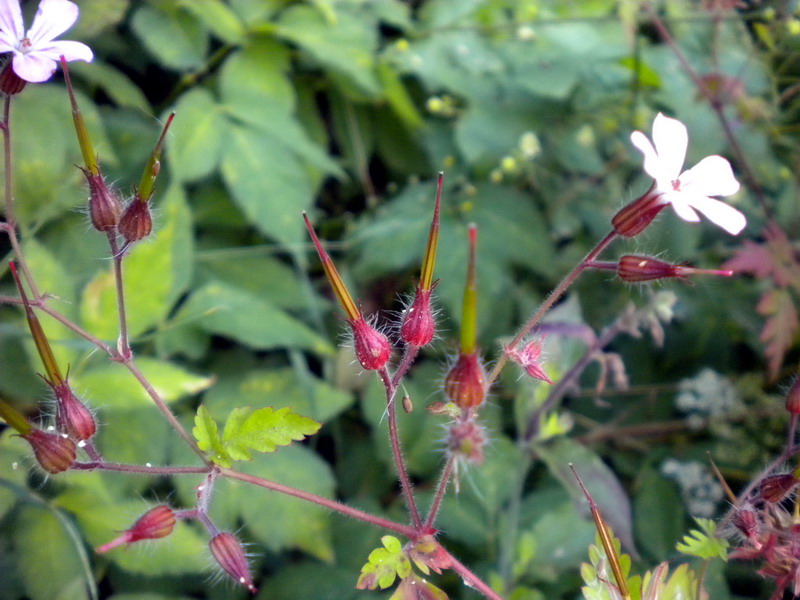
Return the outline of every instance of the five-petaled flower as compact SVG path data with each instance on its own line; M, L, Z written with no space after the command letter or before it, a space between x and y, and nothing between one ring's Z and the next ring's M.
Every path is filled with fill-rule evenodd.
M60 56L64 56L67 61L82 60L88 62L93 60L93 53L87 45L74 41L55 41L53 40L72 26L78 18L79 10L77 5L67 0L41 0L31 28L25 33L19 0L0 0L0 52L13 52L12 64L14 72L23 80L35 83L45 81L51 77L55 70Z
M641 131L635 131L631 136L631 142L644 154L644 170L655 179L655 190L660 195L659 201L664 204L671 204L678 216L686 221L695 222L700 220L697 212L704 214L708 219L732 234L738 234L746 224L745 216L736 209L710 196L729 196L739 191L739 184L733 174L730 164L725 158L715 155L706 157L691 169L681 172L687 151L688 139L687 129L683 123L659 113L654 120L652 142Z

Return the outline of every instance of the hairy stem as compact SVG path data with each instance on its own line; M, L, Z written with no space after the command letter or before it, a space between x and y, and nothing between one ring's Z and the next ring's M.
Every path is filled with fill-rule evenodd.
M5 224L3 228L7 234L19 267L29 287L33 298L39 298L40 295L30 271L28 267L17 236L13 194L13 170L11 148L11 130L10 117L11 95L6 95L3 112L3 119L0 124L3 134L4 164L4 184Z
M172 427L184 440L190 447L203 461L207 466L211 465L205 454L198 446L195 440L185 429L174 414L166 404L159 394L139 369L130 357L122 361L125 366L137 380L167 420Z
M617 233L612 231L603 238L573 269L548 296L536 312L520 329L515 337L507 347L516 348L557 301L575 281L587 266L617 237ZM486 389L488 390L499 375L508 360L508 355L504 352L499 358L486 381Z
M422 523L416 502L400 444L397 427L396 408L394 400L397 389L386 367L383 367L378 373L385 388L387 404L387 417L389 428L390 441L397 473L403 495L412 519L412 523L417 531L422 531Z
M449 455L441 474L437 485L436 492L424 525L424 530L430 530L434 527L438 513L450 479L455 468L456 460L455 455Z
M350 517L402 535L410 539L415 539L419 537L418 530L413 527L394 522L329 499L275 482L227 468L220 468L221 475L242 481L274 491L295 497L324 507Z
M164 466L154 466L127 464L98 461L92 461L90 462L76 462L69 468L79 470L104 470L140 474L172 475L185 474L201 474L208 473L209 467L186 467Z
M115 232L108 232L108 239L113 261L119 321L119 336L117 346L119 352L123 359L130 359L131 353L128 336L127 322L124 292L124 285L122 269L122 264L124 252L119 249Z
M495 592L483 581L445 549L442 550L448 555L450 562L450 568L456 572L467 585L477 590L489 600L503 600L502 597Z

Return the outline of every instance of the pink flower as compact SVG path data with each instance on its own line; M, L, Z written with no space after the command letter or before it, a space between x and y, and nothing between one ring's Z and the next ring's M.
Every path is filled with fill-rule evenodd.
M681 172L686 154L688 139L686 127L679 121L658 113L653 124L652 143L642 132L636 131L631 136L631 142L644 154L644 170L654 178L661 202L671 204L677 215L685 221L696 222L700 220L698 212L702 213L710 220L732 234L738 234L746 224L745 216L736 209L712 197L732 195L739 190L739 184L734 176L729 162L721 156L707 156L691 169Z
M64 56L67 61L82 60L88 62L92 61L93 54L90 48L82 43L74 41L53 41L72 26L78 18L78 6L68 0L41 0L31 28L25 33L19 0L0 0L0 52L13 52L13 70L23 80L36 83L45 81L51 77L55 70L60 56Z

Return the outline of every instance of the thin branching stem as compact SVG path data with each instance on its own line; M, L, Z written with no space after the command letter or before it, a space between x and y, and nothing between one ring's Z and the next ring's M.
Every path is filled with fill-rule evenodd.
M3 228L7 234L20 270L28 285L33 298L39 298L40 294L30 271L20 246L16 228L17 228L14 209L13 188L13 170L11 148L11 124L10 119L11 95L6 95L3 112L3 119L0 124L3 134L4 164L4 185L5 223Z
M209 467L211 463L208 460L205 454L198 446L195 440L185 429L149 381L139 369L131 357L122 361L125 366L137 380L144 390L147 393L175 431L179 434L190 447L204 462Z
M442 550L449 556L450 568L456 572L468 586L472 587L481 593L489 600L503 600L501 596L494 591L489 586L445 549Z
M88 462L75 462L70 468L78 470L104 470L122 472L137 474L162 475L197 474L201 474L208 473L209 467L156 466L128 464L99 461L92 461Z
M113 261L113 266L115 281L119 323L119 335L117 347L121 356L125 359L131 357L131 352L129 343L124 291L124 286L122 266L124 255L124 250L119 249L115 232L108 232L108 239Z
M454 471L457 459L454 454L449 454L446 462L441 474L436 488L436 492L424 525L425 530L430 530L434 527L442 501L446 492L449 481Z
M572 270L549 295L534 314L520 329L508 347L512 349L516 348L541 320L544 316L575 281L585 269L617 236L616 232L612 231L603 238ZM488 390L499 375L508 360L508 355L504 352L498 359L486 380L486 389Z
M350 517L402 535L410 539L415 539L419 536L416 528L376 516L327 498L272 481L227 468L220 468L221 475L242 481L307 501L324 507Z
M387 404L387 417L390 441L398 478L400 482L402 493L411 516L413 525L417 531L422 531L422 521L416 503L410 479L402 452L397 427L396 407L394 401L397 388L393 384L393 379L389 373L388 369L385 367L377 371L385 388Z

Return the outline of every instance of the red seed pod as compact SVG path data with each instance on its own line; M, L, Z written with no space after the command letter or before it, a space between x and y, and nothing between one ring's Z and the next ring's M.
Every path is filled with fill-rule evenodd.
M391 353L391 347L386 336L372 326L362 317L358 317L357 319L349 321L353 331L355 351L357 359L364 369L369 370L378 370L384 367L388 361Z
M76 459L76 445L72 440L60 434L46 432L34 427L30 432L22 436L31 446L38 462L43 469L52 474L60 473L70 468Z
M127 207L120 218L118 226L118 231L128 243L132 243L142 239L151 233L152 229L152 219L148 202L135 198Z
M760 495L763 500L772 503L777 503L785 499L797 486L800 482L796 477L791 474L780 474L767 477L761 482L760 491Z
M76 441L82 441L90 439L96 432L96 422L90 410L75 396L67 382L52 386L56 397L57 404L56 423L58 429Z
M93 174L88 170L82 169L88 184L90 193L89 200L89 209L90 217L93 227L99 231L104 232L114 231L119 221L122 210L122 206L117 194L109 188L101 174Z
M627 255L620 258L617 268L617 274L624 281L633 283L642 282L674 277L685 277L681 270L680 266L670 264L666 262L648 257L631 255Z
M244 550L239 540L233 534L224 532L215 536L211 541L209 546L214 558L221 567L238 583L244 586L253 594L257 593L257 590L253 584L252 577Z
M621 209L612 219L612 224L617 234L626 237L633 237L642 232L656 217L667 204L662 199L662 195L653 184L649 190L639 198Z
M432 288L427 290L418 288L413 303L404 313L400 332L401 338L406 344L420 347L429 344L435 335L435 321L431 305L431 296Z
M800 376L794 382L787 394L785 404L786 410L792 414L800 414Z
M165 505L159 505L149 510L136 521L133 526L112 541L96 549L97 553L104 553L120 545L127 545L142 540L163 538L171 534L176 523L176 516L173 510Z
M25 88L27 81L19 77L13 69L12 63L9 59L5 66L0 73L0 92L1 92L10 96L20 93Z
M485 397L485 371L476 352L468 354L460 354L457 361L448 373L445 379L445 395L462 409L475 407L481 404Z

